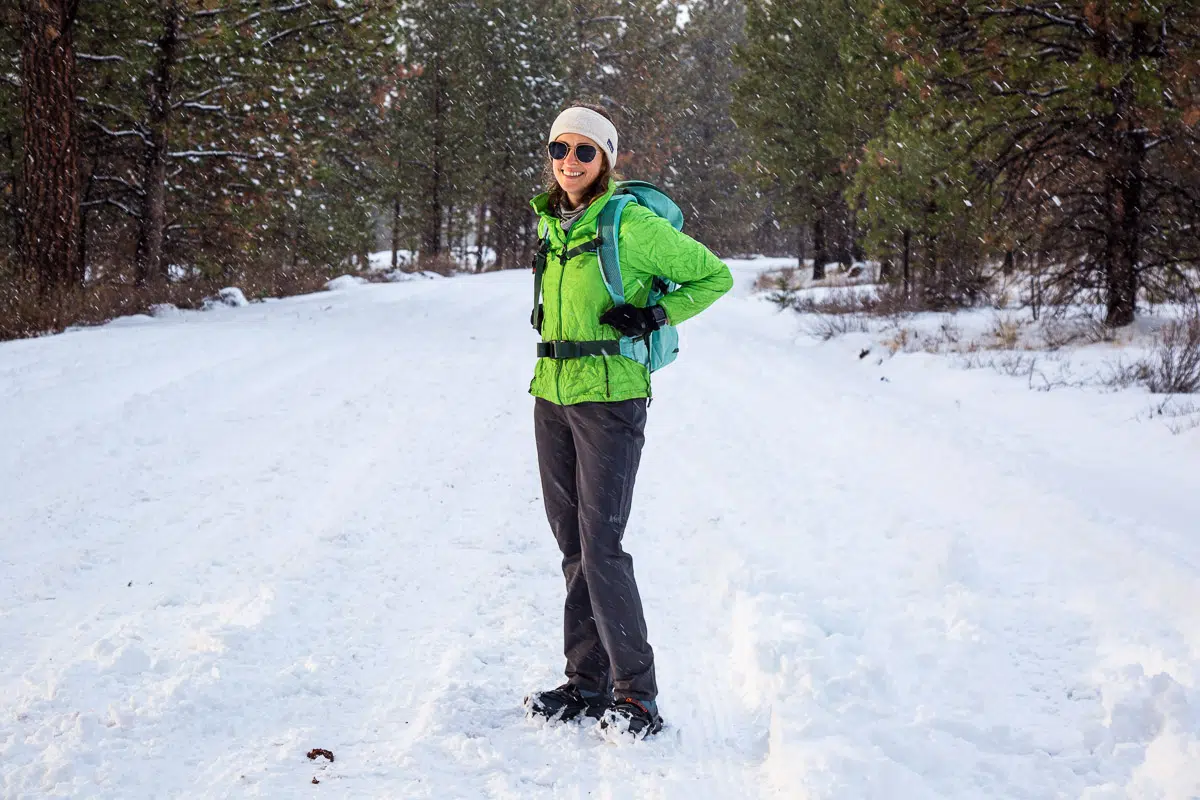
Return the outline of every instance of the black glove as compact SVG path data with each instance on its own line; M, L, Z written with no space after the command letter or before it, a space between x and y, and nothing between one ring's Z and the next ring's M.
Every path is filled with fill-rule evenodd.
M600 323L616 328L622 335L633 338L644 336L655 330L659 329L667 320L665 310L658 305L642 308L627 304L623 304L606 311L599 319Z

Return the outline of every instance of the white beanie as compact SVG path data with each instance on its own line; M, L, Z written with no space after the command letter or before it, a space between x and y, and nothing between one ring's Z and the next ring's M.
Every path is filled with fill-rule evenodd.
M615 167L618 148L618 135L614 124L602 115L588 108L576 106L567 109L560 113L553 123L548 139L548 143L556 140L561 134L572 133L585 136L595 142L606 155L610 169Z

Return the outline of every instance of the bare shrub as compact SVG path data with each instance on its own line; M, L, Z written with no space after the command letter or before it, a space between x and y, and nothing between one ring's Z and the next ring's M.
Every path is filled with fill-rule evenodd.
M1079 341L1084 337L1084 333L1079 324L1058 318L1052 317L1043 320L1039 326L1039 333L1046 349L1055 351Z
M437 255L420 255L416 262L416 270L431 272L447 277L455 275L459 270L458 264L450 253L444 252Z
M1081 337L1090 344L1111 343L1116 340L1116 330L1110 326L1101 318L1097 316L1088 315L1081 320Z
M1158 394L1191 394L1200 392L1200 314L1194 314L1185 320L1168 322L1158 333L1156 350L1148 365L1149 374L1146 380L1146 386L1152 392Z
M923 310L921 302L915 294L906 295L901 284L888 282L880 285L874 295L872 313L878 316L897 317L908 315Z
M939 324L939 330L941 335L946 342L951 345L957 345L961 339L962 333L952 316L946 315L941 320Z
M837 315L844 314L862 314L869 313L872 306L872 301L869 295L846 288L839 288L823 292L819 295L808 294L797 297L793 305L794 308L802 313L825 314Z
M827 341L841 335L857 332L865 333L870 332L869 319L861 315L839 314L818 314L808 327L808 332L813 336L823 341Z
M996 317L992 327L988 334L992 339L993 349L1014 350L1019 346L1022 326L1016 319Z
M893 355L899 352L911 352L910 348L914 349L914 344L919 338L919 331L905 327L901 327L896 332L891 339L887 340L884 345L889 351Z
M765 292L775 290L793 290L800 287L797 267L786 267L775 270L765 270L757 276L753 287L756 292Z
M1112 389L1126 389L1136 385L1145 384L1149 378L1150 370L1148 362L1142 358L1131 363L1126 363L1122 360L1105 364L1098 378L1100 383Z
M1169 431L1177 435L1200 427L1200 406L1190 400L1180 400L1174 396L1170 396L1150 409L1148 413L1151 418L1159 418L1164 420Z
M123 316L149 313L153 306L169 304L184 309L202 308L205 299L225 287L236 285L251 299L310 293L321 290L332 276L330 268L316 266L248 271L244 274L230 274L207 279L155 283L142 287L118 280L93 283L51 298L41 298L33 284L18 277L0 284L0 340L30 337L59 332L72 325L98 325Z
M1007 354L998 356L992 355L987 355L977 352L972 352L965 355L961 364L968 369L980 369L987 368L1011 377L1032 377L1038 362L1038 358L1020 353Z

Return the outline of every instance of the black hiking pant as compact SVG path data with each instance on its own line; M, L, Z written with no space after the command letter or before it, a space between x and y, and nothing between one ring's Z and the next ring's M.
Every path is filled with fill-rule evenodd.
M581 689L608 693L610 686L617 696L653 701L657 694L653 658L630 555L623 551L621 541L630 514L634 484L644 441L647 407L646 399L561 406L536 398L534 420L541 481L548 519L563 556L562 567L566 583L564 647L567 680Z

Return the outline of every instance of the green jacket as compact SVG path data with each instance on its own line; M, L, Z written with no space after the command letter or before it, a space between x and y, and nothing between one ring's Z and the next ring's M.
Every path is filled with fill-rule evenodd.
M624 209L618 231L622 278L627 302L644 307L655 275L681 285L659 303L676 326L704 310L732 287L733 281L728 267L701 244L678 230L648 209L632 203ZM599 213L612 194L614 188L594 202L564 236L560 220L548 211L548 194L539 195L530 202L551 237L543 282L543 340L587 341L620 339L620 332L597 321L614 304L603 281L596 252L584 253L562 263L561 254L596 237ZM621 355L558 360L538 358L529 393L562 406L586 402L613 402L650 396L650 375L645 366Z

